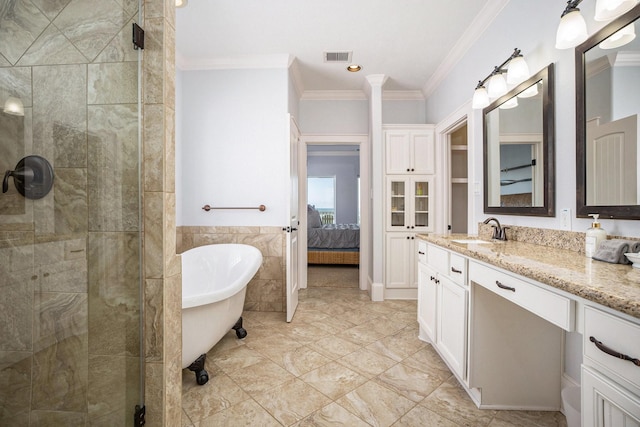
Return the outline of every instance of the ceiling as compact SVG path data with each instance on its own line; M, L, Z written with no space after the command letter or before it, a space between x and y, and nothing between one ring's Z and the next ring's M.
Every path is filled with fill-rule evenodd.
M419 91L425 95L475 40L509 0L315 0L190 0L187 6L176 10L176 46L178 67L185 70L194 69L251 68L285 67L293 61L294 81L301 95L318 91L362 91L366 86L366 76L383 74L388 78L383 89L395 91ZM352 62L362 66L361 72L353 73L346 71L347 63L325 63L324 51L352 51Z

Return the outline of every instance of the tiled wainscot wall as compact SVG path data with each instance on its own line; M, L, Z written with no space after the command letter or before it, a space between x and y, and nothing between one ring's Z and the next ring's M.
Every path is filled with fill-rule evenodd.
M286 305L285 283L286 271L286 246L285 233L281 227L227 227L181 226L177 228L177 252L181 253L192 248L210 244L229 243L240 243L255 246L260 250L263 256L263 262L258 272L248 285L244 309L252 311L267 311L284 312Z

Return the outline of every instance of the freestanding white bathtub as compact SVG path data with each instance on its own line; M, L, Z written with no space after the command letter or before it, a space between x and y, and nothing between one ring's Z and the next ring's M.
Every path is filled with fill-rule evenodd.
M206 354L229 330L234 329L239 338L245 338L246 332L242 327L242 314L247 285L258 270L262 262L262 253L253 246L241 244L214 244L195 248L182 253L182 366L195 372L198 384L205 384L208 380L208 374L204 368Z

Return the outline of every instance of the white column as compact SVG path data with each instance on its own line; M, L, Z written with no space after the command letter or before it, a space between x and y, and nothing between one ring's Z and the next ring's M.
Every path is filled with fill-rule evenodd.
M380 74L366 76L369 87L367 89L369 96L369 132L371 143L371 205L371 215L372 255L369 272L372 282L371 297L373 301L382 301L384 297L384 277L383 273L384 257L383 245L384 241L384 162L383 155L384 151L382 133L382 88L387 78L387 76Z

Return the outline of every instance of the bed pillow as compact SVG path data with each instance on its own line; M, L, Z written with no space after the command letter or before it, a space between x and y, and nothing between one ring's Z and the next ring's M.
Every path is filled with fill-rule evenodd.
M322 226L321 218L319 212L314 208L316 207L312 205L308 205L307 210L307 220L308 228L321 228Z

